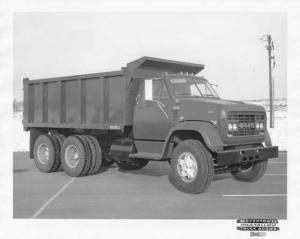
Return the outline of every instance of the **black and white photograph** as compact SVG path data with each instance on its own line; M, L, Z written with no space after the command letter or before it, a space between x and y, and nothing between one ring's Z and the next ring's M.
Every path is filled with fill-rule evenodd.
M289 128L298 114L293 112L295 103L299 97L296 92L290 92L290 71L296 67L295 60L289 60L296 52L291 53L291 26L291 15L285 10L269 11L242 10L238 11L171 11L163 7L163 11L113 11L15 11L10 13L11 51L11 98L2 98L10 105L11 115L9 135L11 142L10 179L5 179L11 186L9 203L11 212L8 230L18 223L21 228L17 235L24 231L27 223L37 222L42 227L35 233L31 224L27 232L34 238L43 235L48 224L62 222L62 231L72 225L87 225L90 232L88 238L100 237L95 228L126 228L125 223L131 224L130 231L137 224L137 235L143 231L143 238L163 237L184 238L193 236L200 237L197 228L216 233L222 232L212 228L215 222L236 237L281 237L294 235L291 230L284 230L293 214L296 198L293 193L299 189L299 166L293 164L291 157L297 146L290 152ZM69 234L65 231L62 238L81 238L85 233L76 234L77 228ZM117 229L104 233L102 238L111 238L114 233L119 237L123 234ZM171 227L180 231L166 234ZM152 233L150 227L160 224ZM57 237L54 231L46 237ZM298 124L293 136L300 130ZM185 233L179 230L181 222Z
M207 14L165 13L15 13L14 18L14 108L15 133L14 156L14 218L55 218L208 219L269 218L286 219L287 171L286 127L287 122L286 79L286 13L211 13ZM138 22L137 27L127 28Z

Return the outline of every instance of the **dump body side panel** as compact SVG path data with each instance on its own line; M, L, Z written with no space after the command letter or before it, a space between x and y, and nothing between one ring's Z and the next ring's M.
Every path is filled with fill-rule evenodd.
M114 77L109 79L108 83L109 87L109 91L108 89L109 95L109 102L108 123L114 125L124 125L125 123L126 111L126 81L123 77Z
M125 125L126 109L126 80L121 71L120 74L106 76L101 74L97 75L82 75L79 77L65 77L31 81L24 79L24 125L25 129L29 127L64 128L101 129L110 129L111 127L115 129L120 129Z

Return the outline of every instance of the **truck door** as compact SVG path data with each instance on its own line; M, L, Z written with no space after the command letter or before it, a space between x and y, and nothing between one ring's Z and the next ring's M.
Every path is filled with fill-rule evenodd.
M141 82L136 100L136 104L135 109L133 122L134 122L133 128L134 138L138 140L165 140L166 137L171 127L172 120L170 116L171 108L171 104L170 95L168 91L165 83L163 79L159 78L153 79L145 79Z

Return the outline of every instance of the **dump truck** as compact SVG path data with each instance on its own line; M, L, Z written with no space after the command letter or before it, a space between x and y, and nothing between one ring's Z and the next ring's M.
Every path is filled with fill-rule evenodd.
M34 159L36 167L42 172L48 173L63 170L71 177L79 177L101 173L101 169L114 163L123 170L137 170L146 166L149 161L161 161L170 163L169 181L180 191L195 194L204 192L209 186L215 174L219 173L230 172L235 179L244 182L253 182L259 180L266 171L269 158L278 158L278 147L272 146L266 123L266 113L263 107L241 102L221 99L207 79L196 75L204 69L204 65L149 57L143 57L130 63L118 71L32 80L23 78L24 102L24 111L23 120L24 130L30 132L30 158Z

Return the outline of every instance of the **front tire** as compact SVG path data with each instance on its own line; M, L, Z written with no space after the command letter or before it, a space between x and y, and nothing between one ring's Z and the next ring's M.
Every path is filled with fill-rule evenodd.
M201 142L196 140L184 140L177 145L173 152L171 163L171 171L169 175L169 179L172 184L179 190L187 193L198 194L203 192L207 189L211 182L213 178L214 174L214 169L212 156L209 152Z
M253 182L257 181L262 178L266 171L268 162L267 160L263 160L265 161L260 161L252 163L249 163L249 165L242 165L239 167L232 170L231 173L236 180L246 182Z

